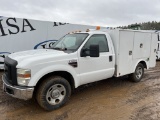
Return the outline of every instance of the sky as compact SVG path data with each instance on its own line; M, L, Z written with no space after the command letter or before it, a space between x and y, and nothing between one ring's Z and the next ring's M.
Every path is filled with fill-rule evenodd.
M135 23L145 22L152 21L160 21L160 0L0 0L0 16L11 17L26 18L31 19L48 21L61 22L71 23L78 24L92 25L96 26L98 25L108 27L114 27L123 26Z

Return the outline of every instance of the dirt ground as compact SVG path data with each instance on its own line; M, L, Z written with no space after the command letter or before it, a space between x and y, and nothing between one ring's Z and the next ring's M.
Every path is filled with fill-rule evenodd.
M35 100L25 101L13 98L3 93L2 88L2 80L0 80L0 120L160 120L160 62L157 62L156 68L150 70L145 72L145 75L141 82L137 83L133 83L129 81L128 77L115 78L109 79L94 83L82 86L75 90L71 97L69 102L63 107L57 110L50 112L45 111L39 107ZM0 76L4 73L0 72Z

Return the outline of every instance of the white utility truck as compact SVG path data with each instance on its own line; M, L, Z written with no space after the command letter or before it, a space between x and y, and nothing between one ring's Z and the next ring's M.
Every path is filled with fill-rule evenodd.
M116 30L99 30L98 26L96 30L87 30L84 32L79 31L74 33L67 34L54 44L52 48L48 49L40 49L14 53L5 58L5 71L3 77L3 88L6 93L16 98L27 100L35 97L40 106L47 110L53 110L58 108L65 104L69 99L70 96L73 89L81 85L113 77L113 76L117 77L121 76L128 75L133 82L138 82L142 79L144 72L144 68L148 69L156 66L156 58L157 34L154 32L127 30L114 29Z

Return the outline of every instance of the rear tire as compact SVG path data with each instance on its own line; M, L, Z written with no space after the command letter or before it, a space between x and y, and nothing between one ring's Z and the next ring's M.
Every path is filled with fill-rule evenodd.
M143 64L139 63L136 68L134 73L133 73L129 75L129 79L133 82L140 82L143 77L144 73L144 68Z
M68 81L65 79L59 76L53 76L49 77L41 83L37 90L36 95L36 99L40 106L45 109L45 110L50 111L57 109L64 105L69 99L71 94L71 87Z

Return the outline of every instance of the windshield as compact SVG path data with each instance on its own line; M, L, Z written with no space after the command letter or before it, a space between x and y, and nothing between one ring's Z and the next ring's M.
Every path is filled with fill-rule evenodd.
M80 46L86 38L88 35L87 33L76 33L74 34L68 34L62 38L53 45L52 49L63 50L76 51Z

